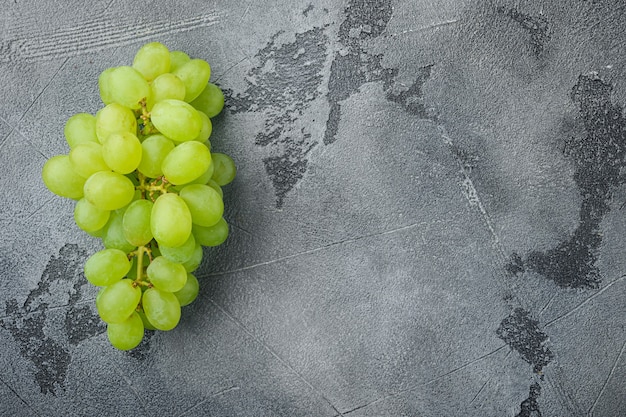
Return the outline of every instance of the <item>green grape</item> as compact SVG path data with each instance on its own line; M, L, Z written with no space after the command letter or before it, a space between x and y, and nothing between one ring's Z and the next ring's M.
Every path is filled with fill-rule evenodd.
M141 108L140 102L148 97L150 89L149 84L139 71L129 66L121 66L112 70L108 76L106 83L103 87L105 96L112 98L114 102L133 110Z
M100 143L104 143L110 134L120 132L129 132L133 134L137 134L137 122L134 113L128 108L116 103L111 103L97 112L96 117L96 133Z
M150 217L153 204L150 200L140 199L131 203L126 210L123 216L123 233L126 240L133 245L138 246L143 246L148 244L153 238L150 226Z
M96 299L96 307L101 319L107 323L120 323L126 320L135 310L141 298L142 294L141 289L135 285L133 281L128 279L123 279L101 289Z
M159 249L163 257L173 262L180 263L187 261L192 255L194 251L196 244L193 234L191 234L187 240L183 245L176 247L171 247L163 245L159 245ZM192 228L193 231L193 225Z
M208 117L212 118L218 115L222 110L224 106L224 96L222 90L214 84L208 83L204 89L199 95L199 96L190 103L196 109L205 113Z
M120 323L109 323L107 326L107 335L111 345L120 350L126 351L134 348L138 346L142 340L144 335L144 325L141 317L137 312L133 312L129 318Z
M148 278L154 287L160 290L168 292L174 292L180 290L185 284L187 277L185 269L180 263L173 262L163 256L159 256L154 258L150 263L146 271Z
M185 86L185 101L190 102L197 98L206 86L209 80L211 72L210 66L206 61L199 59L192 59L181 66L172 71L172 73L182 80Z
M132 244L125 238L124 234L123 223L124 211L112 211L110 217L109 222L107 223L104 235L102 238L103 244L106 248L113 248L118 249L126 253L133 252L136 248L136 246Z
M128 132L121 132L110 134L102 146L102 155L106 163L113 170L122 174L127 174L133 172L138 166L141 160L142 154L142 148L141 143L137 137L133 134Z
M210 119L207 115L200 111L198 111L198 115L199 114L202 120L202 127L199 134L194 140L202 143L207 142L212 132L212 123Z
M210 164L209 168L201 175L197 178L187 184L206 184L211 180L214 170L214 165ZM180 186L182 190L184 186Z
M77 145L70 151L69 155L70 161L75 171L84 178L87 178L96 172L101 171L110 171L111 169L105 161L102 155L102 146L100 143L86 142Z
M87 113L79 113L70 117L67 121L64 128L64 135L71 150L77 145L83 143L90 143L92 142L99 143L97 138L95 124L96 121L95 116Z
M182 51L170 51L170 72L173 72L179 68L183 65L190 61L189 55Z
M76 203L74 211L74 219L79 228L89 233L93 233L98 231L106 225L110 216L110 211L100 209L92 204L84 198Z
M163 172L161 167L164 159L174 148L173 142L162 135L156 134L148 137L141 143L142 149L142 158L137 170L147 177L152 178L157 178L163 175Z
M207 183L208 187L209 186L218 192L223 199L223 191L221 187L212 179L210 179Z
M209 186L201 184L192 184L184 187L180 192L180 197L184 200L188 207L192 217L192 222L201 226L207 227L216 224L222 217L224 210L224 205L219 193Z
M116 249L104 249L92 255L86 262L84 268L84 273L87 280L94 285L99 286L108 286L122 279L130 271L131 264L126 255L123 251Z
M192 227L192 233L194 236L197 243L203 246L217 246L223 243L227 239L229 232L229 226L223 217L214 225L209 227L205 227L194 224Z
M156 241L161 245L175 247L183 245L187 240L191 232L192 221L190 212L184 200L177 195L172 193L167 193L159 196L153 206L150 219L152 233Z
M171 99L165 99L156 103L152 109L151 114L151 121L160 133L173 140L179 142L189 141L195 139L200 133L202 126L202 118L194 108L184 101Z
M119 173L108 171L99 171L88 178L84 185L84 197L91 203L102 210L115 210L123 207L130 203L135 195L135 188L131 180Z
M178 300L181 306L185 306L189 304L194 301L198 294L199 290L199 283L196 277L192 273L187 273L187 279L186 283L184 287L178 291L174 292L174 294Z
M148 101L148 110L152 109L155 103L167 99L184 100L185 94L185 86L179 78L169 72L158 76L151 84L151 95Z
M85 178L81 176L74 170L68 155L57 155L47 160L42 169L42 178L45 185L50 191L59 196L77 200L81 199L84 194L83 190L85 183Z
M156 329L165 331L173 329L179 322L181 314L180 304L175 295L170 292L162 291L156 288L150 288L143 293L142 304L146 317L149 321Z
M164 159L162 165L163 172L168 181L176 185L185 184L197 178L207 170L211 164L211 155L208 149L200 142L191 141L182 143L174 148Z
M140 317L143 323L145 329L150 330L157 330L149 321L146 316L142 308L141 310L138 310L137 313Z
M151 81L161 75L170 71L170 52L166 46L158 42L152 42L142 46L135 55L132 67L140 73L147 81Z
M233 181L236 175L236 167L234 161L228 155L221 153L212 153L211 155L214 165L214 173L212 178L218 185L223 186L228 184Z
M102 102L106 105L110 104L114 102L113 98L111 95L111 87L109 82L111 73L116 69L116 67L112 67L103 71L100 75L98 79L98 83L100 95Z
M197 244L191 257L186 261L182 263L182 264L187 272L192 272L196 270L202 262L203 254L202 246L199 244Z

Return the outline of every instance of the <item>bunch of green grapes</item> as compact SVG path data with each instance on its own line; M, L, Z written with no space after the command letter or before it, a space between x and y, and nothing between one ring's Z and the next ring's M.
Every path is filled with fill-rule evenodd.
M217 246L227 239L229 228L223 217L224 207L221 187L231 182L236 174L235 164L229 156L211 151L212 118L222 111L225 99L220 88L209 82L211 69L205 60L191 58L182 51L170 51L162 43L154 42L140 47L131 66L122 66L106 69L98 78L100 96L105 106L94 115L83 113L75 114L67 122L63 131L71 152L50 158L43 167L42 177L47 188L57 195L76 200L74 216L77 225L86 232L102 239L105 249L95 253L86 262L84 271L87 281L101 288L96 299L97 312L107 325L108 338L113 346L122 350L132 349L142 341L145 329L172 330L180 320L181 308L195 300L199 290L198 280L193 274L200 264L203 256L202 246Z

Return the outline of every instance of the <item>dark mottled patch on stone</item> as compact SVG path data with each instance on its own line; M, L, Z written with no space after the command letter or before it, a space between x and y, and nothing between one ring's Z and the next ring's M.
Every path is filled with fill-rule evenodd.
M622 114L622 107L611 102L612 86L602 80L596 74L580 75L571 95L572 99L579 107L579 115L587 134L567 139L566 154L575 164L574 180L578 187L582 200L578 225L572 236L553 249L543 252L536 251L527 255L525 263L526 269L534 271L552 280L561 287L572 288L598 288L601 280L596 263L598 250L602 241L600 226L603 216L609 212L613 189L625 182L621 174L626 168L624 158L626 154L626 120Z
M408 112L423 119L428 119L429 117L422 101L422 89L425 82L430 78L432 69L435 64L431 64L420 68L417 74L416 79L407 89L398 93L394 93L390 91L387 92L387 99L402 105Z
M144 337L140 343L137 347L131 350L124 352L129 356L140 361L144 361L150 357L151 345L151 340L155 333L155 331L147 330L144 333Z
M256 57L259 61L259 65L249 71L247 82L248 86L243 93L235 94L229 90L225 91L227 106L232 113L247 112L263 112L267 116L263 131L256 134L255 143L269 149L270 155L263 159L267 173L274 186L277 208L282 206L286 195L303 178L308 164L307 155L316 144L306 127L299 127L298 120L311 101L320 96L320 88L323 78L322 72L326 57L327 38L322 28L315 28L306 32L295 34L295 41L279 45L277 41L282 32L275 34L267 45L257 53Z
M496 333L504 342L519 353L524 360L533 366L534 372L541 373L543 368L553 359L553 355L549 348L545 345L549 337L539 329L538 322L530 317L529 313L521 308L516 308L509 316L502 321Z
M65 287L69 293L68 308L65 314L65 326L69 342L75 344L104 330L98 317L91 312L87 305L80 306L76 304L81 298L81 288L86 281L82 273L86 253L73 244L67 244L60 249L58 256L52 256L45 268L37 287L30 291L24 303L20 306L16 299L11 299L6 302L6 318L0 322L1 326L9 331L18 343L21 355L32 362L36 368L35 380L43 393L56 395L56 390L64 388L66 374L71 358L69 351L65 344L46 335L45 330L47 323L47 309L49 305L55 305L66 296L62 292Z
M515 417L542 417L539 407L538 402L538 398L541 392L541 386L536 382L530 386L528 398L521 403L521 407L520 412Z
M308 17L308 14L312 11L314 7L312 3L311 3L304 9L303 14L306 17Z
M524 262L520 255L519 254L514 252L515 253L511 254L509 263L505 267L508 272L515 275L526 272L525 271Z
M534 16L523 13L516 9L512 8L508 9L504 7L498 7L496 11L510 18L517 23L524 29L528 31L530 35L530 42L534 56L539 58L544 51L545 45L550 38L551 34L549 23L546 17L542 15Z

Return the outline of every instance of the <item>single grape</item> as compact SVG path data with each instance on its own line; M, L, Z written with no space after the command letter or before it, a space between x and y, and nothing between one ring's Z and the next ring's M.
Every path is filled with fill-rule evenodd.
M170 71L170 52L166 46L158 42L152 42L142 46L135 55L132 67L140 73L147 81L151 81L161 75Z
M170 54L170 72L173 72L179 68L186 63L190 61L190 59L189 55L182 51L171 51Z
M192 227L192 233L197 243L203 246L217 246L223 243L227 239L229 232L229 227L226 221L222 218L214 225L209 227L205 227L194 224Z
M137 312L133 312L129 318L122 322L118 323L109 323L107 326L107 335L110 343L116 348L123 351L132 349L138 346L142 340L144 335L144 325L141 317Z
M96 121L95 116L87 113L79 113L70 117L67 121L64 128L64 135L71 150L77 145L83 143L88 143L92 142L99 143L96 134Z
M84 273L87 280L94 285L99 286L109 286L122 279L130 270L131 264L126 255L123 251L116 249L104 249L92 255L86 262L84 268Z
M199 134L194 140L202 143L207 142L212 132L212 123L210 119L207 115L200 111L198 111L198 115L199 114L202 120L202 127Z
M203 257L203 252L201 244L197 244L191 257L186 261L182 263L182 264L187 272L193 272L198 268L202 261Z
M42 171L42 178L45 185L50 191L59 196L77 200L81 199L84 194L83 190L86 180L75 171L68 155L57 155L47 160L44 165Z
M155 103L167 99L184 100L185 94L185 87L181 80L173 74L169 73L159 75L151 84L151 95L148 101L148 110L152 109Z
M197 279L193 274L187 272L187 280L185 286L174 294L178 300L181 306L185 306L189 304L194 301L198 294L199 290L199 283Z
M142 154L142 146L140 141L133 133L125 132L118 132L108 136L102 146L102 156L107 165L113 170L122 174L127 174L133 172L138 166L141 160Z
M182 143L174 148L165 158L162 165L163 173L168 181L176 185L185 184L197 178L207 170L211 164L211 155L208 149L201 143L194 141L190 141Z
M214 173L212 178L218 185L223 186L228 184L233 181L236 175L236 167L234 162L231 157L225 154L221 153L212 153L211 155L214 165Z
M116 67L112 67L103 71L100 75L98 79L98 83L100 95L102 102L106 105L110 104L114 102L113 98L111 94L111 87L109 82L111 73L116 69Z
M189 141L195 139L200 133L202 126L202 118L194 108L184 101L171 99L166 99L155 103L151 111L151 121L156 128L164 135L170 139L179 142Z
M123 233L126 240L131 244L137 246L143 246L148 244L153 238L150 226L150 217L153 204L150 200L141 199L131 203L125 211L123 218Z
M181 66L172 71L172 73L181 79L185 86L186 93L184 101L190 102L197 98L206 86L209 80L211 72L210 66L206 61L199 59L192 59Z
M121 66L112 70L108 76L106 85L107 91L105 91L106 96L112 98L114 102L133 110L141 108L140 102L149 96L150 88L148 83L141 73L129 66Z
M104 227L108 222L110 215L110 211L106 210L102 210L92 204L84 198L83 198L76 203L74 211L74 219L79 228L89 233L95 233Z
M214 171L214 167L212 163L211 163L208 169L201 175L197 178L192 181L191 181L187 184L207 184L211 179ZM185 186L183 185L179 186L181 187L179 191Z
M170 292L162 291L156 288L150 288L143 293L142 304L146 317L149 321L156 329L165 331L173 329L179 322L181 313L180 304L175 295Z
M148 278L155 288L168 292L174 292L180 290L185 284L187 277L185 269L180 263L173 262L163 256L160 256L153 259L150 263L146 271Z
M70 151L69 155L70 161L75 171L84 178L88 178L97 171L110 171L111 169L104 160L102 153L102 146L100 143L86 142L77 145Z
M138 304L141 299L142 293L140 288L134 284L132 280L126 279L122 279L109 286L103 288L99 293L96 299L96 304L97 310L102 320L108 323L120 323L126 320L135 310Z
M111 212L109 221L105 227L105 232L102 237L103 245L107 248L113 248L118 249L126 253L132 252L137 248L125 238L123 226L123 219L125 211L116 210Z
M205 113L208 117L212 118L218 115L222 110L224 106L224 96L222 91L217 85L208 82L203 91L190 104L196 109Z
M223 191L221 187L212 179L210 179L207 183L208 187L209 186L218 192L223 199Z
M163 161L165 158L174 148L173 142L162 135L156 134L148 137L141 143L142 149L142 158L137 170L147 177L152 178L157 178L163 175L162 166Z
M193 254L196 244L193 234L191 234L187 240L183 245L176 247L171 247L163 245L159 245L159 249L163 257L173 262L182 263L188 260ZM193 232L193 225L192 230Z
M119 173L108 171L99 171L88 178L84 185L84 197L91 203L102 210L115 210L123 207L130 203L135 195L135 188L131 180Z
M184 244L187 240L191 232L192 221L189 209L183 199L177 195L172 193L167 193L159 196L153 206L150 219L151 231L156 241L161 245L176 247Z
M157 330L149 321L147 318L143 309L139 310L138 309L137 313L140 317L143 323L145 329L150 330Z
M111 103L98 111L96 115L96 133L100 143L104 143L110 134L120 132L128 132L133 134L137 134L137 122L134 113L128 108L116 103Z
M184 200L188 207L192 217L192 222L201 226L207 227L216 224L222 217L224 210L224 205L219 193L209 186L201 184L191 184L184 187L180 192L180 197Z

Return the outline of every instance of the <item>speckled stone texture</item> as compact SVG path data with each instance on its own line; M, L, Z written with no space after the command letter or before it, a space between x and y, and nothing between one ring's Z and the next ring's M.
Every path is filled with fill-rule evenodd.
M0 245L0 416L521 416L626 416L626 116L626 9L622 0L367 0L63 1L5 0L0 11ZM52 195L41 183L40 172L46 157L67 152L62 126L73 113L98 111L97 76L106 67L128 64L141 44L155 40L211 62L212 80L226 91L226 110L214 120L213 148L233 155L239 170L236 180L224 190L231 235L222 247L207 250L198 275L202 291L174 331L149 333L139 348L125 354L110 347L94 306L95 289L82 276L82 264L101 244L73 225L73 202Z

